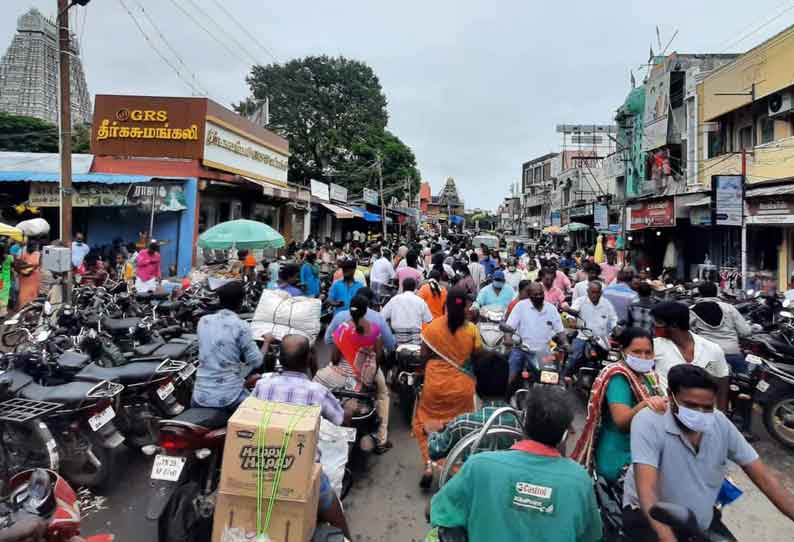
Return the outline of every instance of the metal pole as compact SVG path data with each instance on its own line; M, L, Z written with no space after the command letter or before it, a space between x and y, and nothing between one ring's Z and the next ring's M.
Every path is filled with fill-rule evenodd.
M747 227L744 210L745 202L743 196L741 235L741 267L742 289L746 291L747 277ZM742 182L744 186L746 178L746 151L742 148L741 157L741 164Z
M60 236L65 246L70 247L72 231L72 176L71 155L72 151L71 132L70 62L70 44L68 10L69 4L68 0L58 0L59 56L59 83L60 99L59 103L60 123L60 150L61 168L60 191Z
M385 212L385 201L383 193L383 188L382 167L381 156L378 151L377 158L377 168L379 183L379 189L381 205L382 236L381 242L385 243L387 232Z

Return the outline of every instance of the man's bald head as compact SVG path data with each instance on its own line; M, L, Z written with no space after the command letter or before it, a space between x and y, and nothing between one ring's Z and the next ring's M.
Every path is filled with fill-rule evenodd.
M310 345L307 338L300 335L293 334L285 336L282 340L280 354L280 363L285 370L297 372L306 372L310 365Z
M545 291L542 283L537 282L533 282L529 287L529 293L528 297L535 308L539 311L543 309L545 298Z

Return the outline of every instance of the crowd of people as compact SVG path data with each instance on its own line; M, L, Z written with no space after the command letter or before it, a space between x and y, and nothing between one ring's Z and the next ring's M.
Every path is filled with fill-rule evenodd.
M464 436L479 429L496 409L508 405L519 373L554 343L566 355L565 376L574 373L588 334L620 342L621 359L604 367L592 387L584 428L577 433L570 460L560 453L573 429L570 398L561 388L533 387L521 422L504 414L496 424L524 432L525 438L505 451L475 454L432 499L429 516L435 529L466 528L470 540L517 540L542 531L547 540L600 541L603 527L592 481L599 477L620 489L625 528L633 541L675 541L670 528L650 518L650 507L662 500L690 507L702 528L718 527L719 514L713 511L731 460L740 466L779 510L794 520L794 499L770 473L740 430L726 416L728 375L745 367L737 343L748 331L740 315L719 300L713 283L701 284L701 298L693 309L679 302L658 300L647 272L638 272L611 251L600 265L591 254L540 252L519 246L507 256L491 248L437 237L412 244L316 244L294 252L295 263L280 264L275 287L296 296L322 297L336 311L323 339L332 349L330 366L311 370L309 342L289 335L282 344L283 375L267 377L268 386L255 388L257 396L323 406L323 415L336 424L345 417L342 407L327 390L349 381L374 393L380 420L374 452L388 453L389 391L386 378L391 353L402 341L419 340L425 365L423 386L411 427L424 465L419 484L429 490L436 466ZM234 334L214 335L210 321L200 328L200 363L195 404L232 409L245 395L244 377L219 375L216 368L231 366L223 360L240 358L261 365L261 355L242 329ZM507 312L505 345L520 340L526 348L513 348L509 357L484 347L477 324L479 314L491 306ZM337 499L325 481L320 515L349 532ZM569 343L564 319L578 318L580 330ZM240 283L232 283L233 295L223 303L231 308L243 298ZM320 283L324 273L334 278L326 292ZM204 318L233 319L233 311ZM368 260L368 281L360 264ZM212 386L222 380L229 386Z

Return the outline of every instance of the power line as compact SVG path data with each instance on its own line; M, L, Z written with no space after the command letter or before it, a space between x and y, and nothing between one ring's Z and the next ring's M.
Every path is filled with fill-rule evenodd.
M278 62L278 58L253 35L249 32L247 28L243 25L217 0L213 0L216 6L239 28L243 31L248 38L267 54L277 62Z
M240 60L245 64L249 64L249 59L244 58L240 53L230 46L213 32L208 29L198 18L176 0L170 0L172 4L191 20L204 32L214 39L214 40L231 54ZM187 0L195 10L203 14L212 21L212 18L207 16L204 11L189 0ZM250 57L254 59L254 63L259 63L254 57ZM243 48L243 51L250 55Z
M210 95L199 82L194 72L189 68L176 50L165 37L160 30L153 19L149 15L139 0L133 0L159 36L162 41L171 52L177 60L191 76L196 87L200 89L205 96Z
M787 8L763 22L761 24L732 41L726 46L721 48L721 51L725 51L740 43L746 39L769 25L790 11L794 10L794 5L789 5Z
M119 0L119 2L128 14L139 31L149 45L161 59L162 61L166 63L187 86L196 94L202 94L202 92L193 85L189 80L185 78L177 67L173 65L170 61L154 44L133 14L123 0Z

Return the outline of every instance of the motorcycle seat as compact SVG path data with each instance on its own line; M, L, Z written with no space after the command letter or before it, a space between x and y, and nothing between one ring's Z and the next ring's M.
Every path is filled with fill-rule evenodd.
M123 384L132 384L149 381L156 375L156 371L161 362L136 362L116 367L102 367L94 363L89 364L87 367L75 375L76 380L92 382L98 382L106 380Z
M136 299L139 301L162 300L166 300L169 298L169 294L165 292L145 292L136 294Z
M122 318L118 319L114 318L106 318L102 320L102 327L111 332L120 332L122 331L127 332L130 328L134 328L141 322L141 318L133 317L128 318Z
M136 346L134 349L134 354L137 356L142 356L146 357L155 355L156 357L160 355L154 353L165 344L161 342L154 342Z
M96 382L71 382L66 384L54 386L43 386L32 382L22 388L19 395L23 398L38 401L53 402L67 404L77 404L82 402L87 399L87 393L96 386Z
M154 355L165 358L176 359L181 359L187 352L191 345L187 343L175 342L169 342L162 345L154 352Z
M775 339L771 337L766 337L764 340L771 349L775 351L785 355L786 357L790 357L794 356L794 346L791 346L781 341Z
M181 303L177 301L164 301L157 306L157 311L169 312L173 311L179 307Z
M61 367L67 369L77 370L82 368L89 364L91 360L90 356L71 350L67 350L58 357L57 364Z
M207 408L189 408L179 415L171 419L170 421L190 424L202 427L211 430L218 429L226 426L232 413L221 409Z

